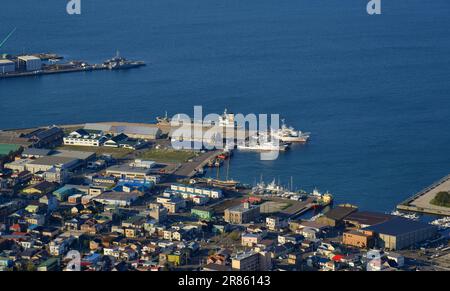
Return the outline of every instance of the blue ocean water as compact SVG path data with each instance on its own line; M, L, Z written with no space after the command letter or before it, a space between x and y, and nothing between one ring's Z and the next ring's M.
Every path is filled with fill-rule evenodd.
M296 147L275 161L261 162L257 155L237 153L231 164L230 176L251 184L262 175L267 181L275 178L287 184L292 175L296 187L309 190L315 187L332 192L339 202L355 203L365 209L387 211L408 196L450 172L450 2L446 0L423 1L419 0L382 1L382 16L367 16L365 0L190 0L135 0L131 2L116 0L82 0L82 16L66 15L64 0L29 1L25 0L5 0L0 7L0 37L17 27L17 32L0 51L11 53L56 51L67 58L99 62L115 54L116 49L129 58L145 60L150 66L136 70L69 74L31 78L0 80L0 128L18 128L38 125L118 120L148 122L167 111L172 114L181 112L192 114L193 105L204 105L204 111L220 113L225 107L236 113L281 113L292 126L314 133L310 144Z

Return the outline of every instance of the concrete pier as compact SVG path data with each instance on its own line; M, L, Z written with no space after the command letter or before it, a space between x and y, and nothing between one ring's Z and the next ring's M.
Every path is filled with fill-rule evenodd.
M440 180L409 198L397 206L398 211L399 210L423 213L438 215L446 216L450 216L450 208L431 204L432 199L433 200L437 193L445 191L450 191L450 174Z

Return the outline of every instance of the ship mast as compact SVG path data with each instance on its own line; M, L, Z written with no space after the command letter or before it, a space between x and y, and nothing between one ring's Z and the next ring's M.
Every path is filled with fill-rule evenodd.
M229 181L229 172L230 158L228 158L227 161L227 168L226 177L226 181Z

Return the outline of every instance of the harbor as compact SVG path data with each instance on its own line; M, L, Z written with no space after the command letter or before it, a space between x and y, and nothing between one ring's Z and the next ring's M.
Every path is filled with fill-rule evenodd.
M46 53L42 54L33 54L22 56L10 56L6 59L0 59L0 79L46 75L80 72L85 72L107 70L121 70L135 68L145 66L145 63L141 61L129 61L124 58L117 56L112 59L108 60L101 64L90 64L84 61L72 61L64 63L60 63L58 62L64 58L55 54ZM53 63L45 63L49 61ZM30 65L31 62L35 65Z
M131 61L124 58L119 55L118 51L115 57L107 60L100 64L90 64L85 61L71 60L73 61L63 62L64 57L55 53L45 52L47 53L33 53L17 55L13 55L5 53L0 54L0 79L46 75L68 73L107 70L121 70L141 67L147 65L142 61ZM17 29L13 29L0 43L0 50L12 36Z

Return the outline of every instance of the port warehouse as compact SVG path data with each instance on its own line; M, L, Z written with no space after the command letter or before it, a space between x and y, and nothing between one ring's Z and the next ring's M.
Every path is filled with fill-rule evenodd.
M16 61L11 60L7 59L1 59L0 62L0 73L10 73L16 71L16 70L21 71L37 71L42 69L42 60L35 56L28 55L24 56L19 56Z
M16 64L12 61L4 59L0 59L0 73L4 73L2 74L13 72L16 70Z
M42 62L40 58L33 56L20 56L19 55L17 64L19 70L28 71L36 71L41 69L42 67Z

